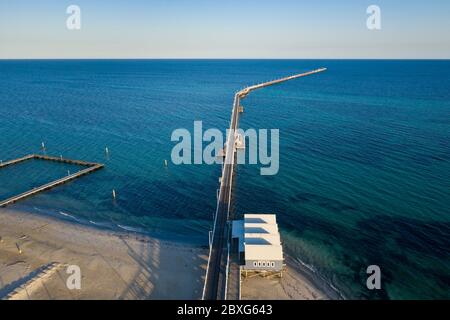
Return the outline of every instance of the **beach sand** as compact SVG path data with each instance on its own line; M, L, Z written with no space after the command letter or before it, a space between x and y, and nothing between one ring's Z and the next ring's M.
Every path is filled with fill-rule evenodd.
M128 232L104 230L31 213L0 209L0 299L186 299L201 299L208 254L207 248L173 241L162 240L139 234ZM287 260L287 269L282 278L265 279L257 277L244 280L242 286L242 299L327 299L326 295L319 290ZM67 271L67 266L77 265L81 272L81 289L68 290L67 281L70 275Z
M246 300L327 300L331 298L323 291L322 291L303 274L293 266L289 259L287 259L287 266L281 277L275 276L264 278L260 276L257 276L242 278L241 293L241 299Z
M208 251L204 248L160 240L132 233L124 232L107 231L36 215L22 212L0 209L0 299L9 294L11 299L201 299ZM81 276L81 289L68 290L66 283L69 276L67 269L68 264L80 266ZM40 269L54 262L59 264L40 278L39 274Z

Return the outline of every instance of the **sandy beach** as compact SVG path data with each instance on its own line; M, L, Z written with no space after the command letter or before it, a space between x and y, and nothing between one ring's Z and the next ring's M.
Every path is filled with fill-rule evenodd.
M12 299L200 299L203 286L204 269L207 257L207 250L203 248L157 240L146 236L123 232L106 231L22 212L0 209L0 300L8 295ZM66 273L68 264L80 266L81 276L81 289L67 289L66 282L70 274ZM39 276L39 270L54 262L58 266L52 269L43 277Z
M0 299L201 299L208 252L206 248L177 242L163 241L148 236L127 232L103 230L31 213L0 209ZM287 269L282 278L265 279L258 277L242 280L242 299L294 299L298 300L327 299L326 295L319 290L305 277L287 262ZM67 281L70 275L67 271L68 266L80 266L81 276L81 289L68 290Z
M289 257L286 261L286 268L281 278L276 276L265 278L258 276L243 278L241 288L241 299L244 300L327 300L331 298L322 290L321 290L314 284L307 277L294 267L292 261Z

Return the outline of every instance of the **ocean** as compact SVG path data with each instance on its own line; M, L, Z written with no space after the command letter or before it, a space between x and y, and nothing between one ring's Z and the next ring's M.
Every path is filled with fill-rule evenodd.
M118 228L206 244L215 208L220 165L175 165L170 162L173 129L185 128L192 132L194 121L201 120L204 128L216 128L225 131L229 124L234 93L245 86L322 67L328 67L327 72L256 91L243 101L244 111L240 124L243 129L280 129L280 170L276 176L260 176L258 165L239 165L232 207L238 216L244 213L276 213L285 250L302 265L307 267L346 298L361 299L450 299L450 61L352 60L0 60L0 160L6 160L32 153L42 153L41 142L45 142L46 154L103 163L107 166L97 172L15 204L11 208L109 228ZM77 170L72 166L33 160L0 170L0 200ZM382 290L367 290L366 267L377 264L381 270Z

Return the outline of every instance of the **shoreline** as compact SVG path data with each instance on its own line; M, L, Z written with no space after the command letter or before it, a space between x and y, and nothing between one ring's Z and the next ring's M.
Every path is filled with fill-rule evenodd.
M180 235L172 231L152 231L143 229L141 226L125 225L106 221L94 221L87 218L77 217L74 213L68 212L63 209L44 207L39 207L20 204L15 204L13 209L8 208L0 208L0 214L2 210L25 213L40 217L52 219L69 224L69 225L80 226L97 230L121 233L129 233L175 243L186 244L207 248L207 235L203 236L203 235L196 236L184 234Z
M80 224L59 221L55 218L7 209L0 209L0 300L18 289L15 295L21 299L132 299L184 299L193 300L201 298L207 250L198 246L162 240L135 233L106 230ZM53 275L39 284L25 282L32 280L35 271L51 263L79 266L81 273L81 289L68 290L66 283L69 276L65 267L55 271Z
M243 278L242 291L242 300L346 300L337 289L332 288L329 283L319 275L310 270L288 254L284 253L285 257L285 269L281 278L277 277L271 277L264 279L257 277L247 279Z
M184 242L180 238L170 239L163 239L138 232L122 230L114 230L93 224L86 224L47 214L39 214L19 210L2 208L0 214L0 299L14 292L13 299L179 299L196 300L201 298L208 254L208 248L198 243ZM292 299L296 300L337 299L317 282L290 257L286 255L287 273L280 279L245 279L242 286L243 299ZM36 271L52 263L60 265L79 265L82 277L82 290L68 290L65 282L69 275L64 268L60 267L53 271L51 275L37 281Z

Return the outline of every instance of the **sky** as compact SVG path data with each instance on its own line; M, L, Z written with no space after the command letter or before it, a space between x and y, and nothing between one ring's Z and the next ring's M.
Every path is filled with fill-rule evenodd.
M281 59L300 58L308 59L375 58L413 59L417 58L450 59L450 1L446 0L308 0L109 0L0 0L0 59L65 58L251 58ZM69 5L78 5L81 11L81 29L69 30L65 24L70 15L65 12ZM380 7L381 30L368 30L366 23L369 16L366 11L371 4Z

